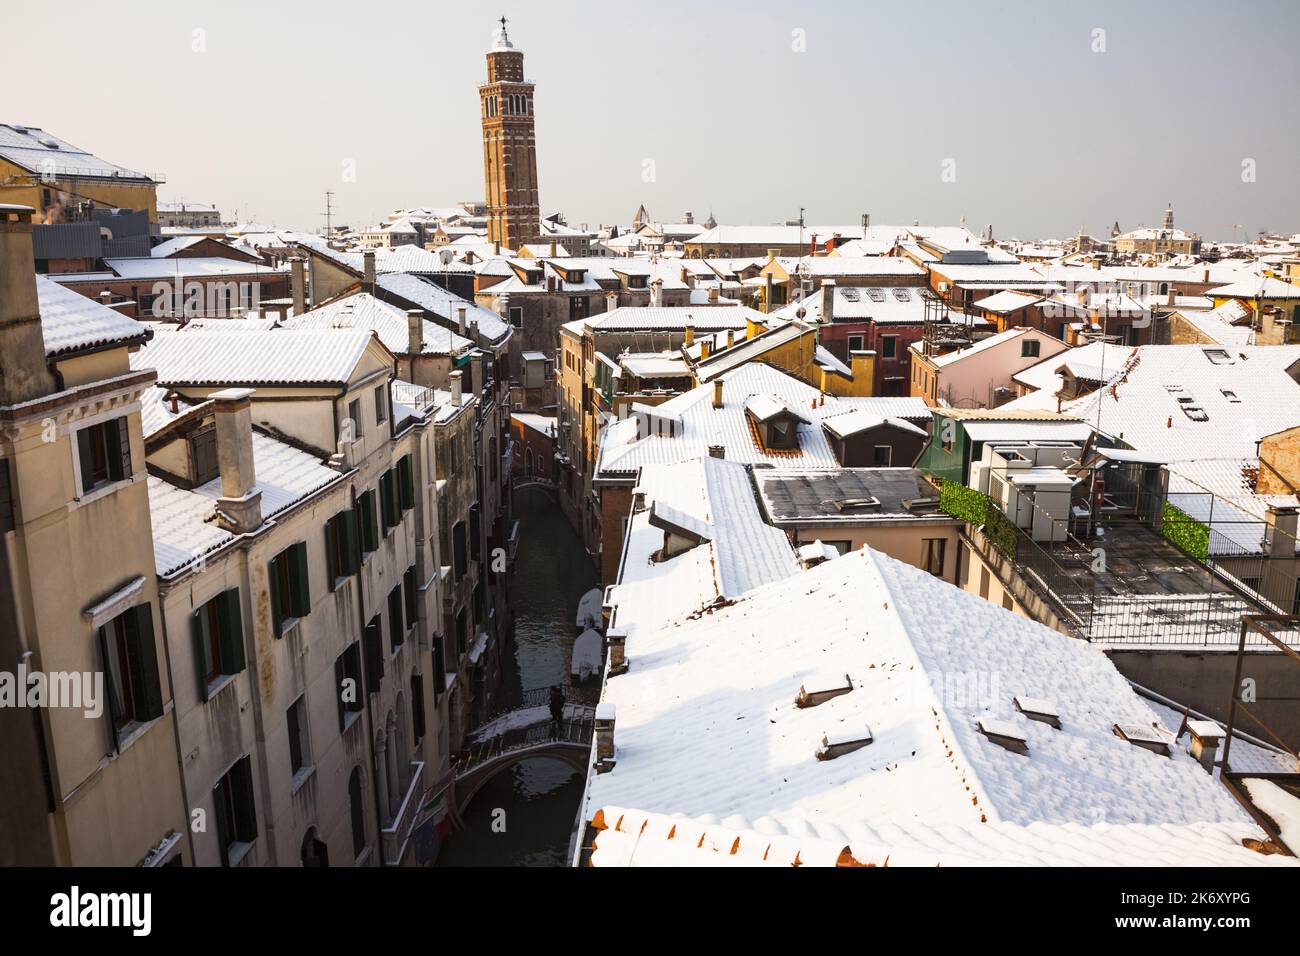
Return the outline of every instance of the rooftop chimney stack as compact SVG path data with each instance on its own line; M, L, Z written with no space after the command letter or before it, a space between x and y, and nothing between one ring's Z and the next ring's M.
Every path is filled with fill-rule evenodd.
M734 346L735 334L734 330L728 328L726 335L726 345L728 349Z
M618 294L614 291L608 291L605 296L605 312L611 312L618 307Z
M295 258L291 262L291 283L293 307L293 314L297 316L303 314L306 310L304 266L303 260Z
M869 233L870 229L870 213L864 213L861 220L863 233L863 238L865 239Z
M32 207L0 204L0 405L21 403L56 391L56 384L47 365L37 294L32 239Z
M718 285L712 285L707 292L708 301L710 305L718 305L720 298L720 290Z
M651 283L650 294L650 305L655 308L662 307L662 295L663 283L662 279L656 277Z
M684 344L687 348L694 344L695 333L694 326L689 324L685 326L684 339Z
M557 257L557 244L556 239L552 238L549 244L549 255L551 259Z
M363 256L364 272L363 291L373 293L376 281L375 254L374 250L370 249L364 251Z
M467 334L466 306L459 306L457 312L458 330L461 337L465 337Z
M458 407L462 404L463 398L462 378L464 374L458 370L450 373L449 379L450 381L451 401L452 405Z
M821 322L828 325L834 322L835 299L836 284L834 279L828 278L823 281L821 289L822 301L822 313Z
M100 293L99 302L106 306L111 306L112 302L112 293L108 290L104 290Z
M764 313L771 313L773 304L773 278L770 272L764 276L764 286L763 309Z
M612 702L605 701L597 704L594 717L594 732L596 747L596 767L598 773L608 772L614 768L615 747L614 740L616 717L616 708Z
M714 391L712 404L715 409L719 409L723 407L723 382L721 378L714 380Z
M423 315L421 310L417 309L407 310L408 330L408 350L413 360L423 352ZM414 370L412 370L412 379L414 379Z
M609 648L610 676L616 676L627 672L628 668L626 657L626 629L619 627L609 627L607 634Z
M217 508L231 531L238 534L250 533L262 525L262 516L260 503L261 491L257 489L252 440L251 403L252 388L231 388L213 393L210 397L215 406L217 456L222 496L217 501Z

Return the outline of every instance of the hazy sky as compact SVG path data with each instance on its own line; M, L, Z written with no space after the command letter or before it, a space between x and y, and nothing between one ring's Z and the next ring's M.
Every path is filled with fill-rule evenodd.
M310 230L323 225L324 191L334 191L335 222L366 226L399 206L447 204L484 195L478 94L495 17L505 14L536 91L542 213L563 210L571 223L628 222L640 202L657 218L676 220L684 209L728 223L762 223L796 217L802 205L809 222L856 223L865 211L878 223L992 223L997 236L1035 237L1158 223L1166 202L1174 202L1178 226L1228 240L1234 227L1300 232L1300 2L1285 0L1102 3L1020 2L678 2L392 2L120 2L64 0L55 11L38 3L5 5L7 44L0 71L0 121L40 126L105 159L166 177L160 199L214 202L228 215ZM1242 182L1244 160L1254 160L1255 182ZM346 160L355 162L355 182L343 181Z

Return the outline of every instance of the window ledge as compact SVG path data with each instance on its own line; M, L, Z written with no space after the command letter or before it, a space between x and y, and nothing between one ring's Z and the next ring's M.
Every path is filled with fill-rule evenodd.
M294 616L283 620L280 625L275 636L279 639L284 637L297 626L302 618Z
M356 710L354 711L346 711L345 713L343 733L346 733L360 719L362 711Z
M254 842L235 841L227 850L227 865L230 867L237 867L242 863L254 846Z
M291 795L296 794L315 773L315 766L312 764L301 768L293 774L291 786Z
M67 507L70 512L114 493L122 488L136 484L138 480L138 476L134 475L129 478L108 482L97 486L89 491L85 492L69 501Z
M354 862L354 866L359 867L367 866L369 862L371 851L370 846L366 846L359 855L357 855Z
M219 693L226 687L232 684L236 675L234 674L221 674L216 678L209 682L207 686L207 702L211 702L215 696Z

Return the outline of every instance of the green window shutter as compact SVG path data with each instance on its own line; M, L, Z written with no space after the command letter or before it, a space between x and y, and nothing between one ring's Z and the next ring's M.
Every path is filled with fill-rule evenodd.
M378 693L384 672L382 633L378 617L365 626L363 642L366 659L366 667L367 693Z
M116 420L117 451L120 456L120 471L119 478L124 479L131 477L132 471L130 448L129 423L129 418L125 416Z
M257 829L254 793L251 770L251 759L245 756L232 768L231 777L233 788L233 802L235 811L236 837L243 842L253 842L257 837Z
M390 591L388 598L388 605L390 624L390 633L392 647L395 649L403 644L405 631L404 610L401 589L400 585Z
M231 588L218 596L218 619L220 631L220 644L222 656L222 672L226 674L236 674L242 672L246 666L240 593L238 588Z
M346 707L343 700L344 682L346 678L345 655L340 655L335 662L336 701L338 709L338 717L340 734L345 730Z
M412 672L411 679L412 721L413 737L417 741L423 738L425 734L425 716L423 678L419 672Z
M306 543L300 542L292 546L291 553L292 557L290 567L292 584L291 589L291 612L294 616L301 617L307 616L311 609L309 572Z
M281 625L286 616L284 604L286 597L280 594L279 570L280 562L285 559L282 553L271 559L268 565L268 574L273 626L273 636L277 638L281 636Z
M398 475L401 507L403 511L412 509L415 504L415 493L413 475L413 468L411 458L408 454L399 460L398 467Z
M92 468L93 464L92 437L93 427L80 429L76 434L81 480L81 490L83 494L90 490L93 484Z
M391 470L380 475L379 484L381 503L381 514L384 534L397 523L394 516L396 508L393 491L392 472Z
M130 662L132 682L137 694L136 706L138 715L144 720L150 720L161 716L163 712L162 696L155 644L151 603L135 606L129 613L133 615L135 624L130 635L131 645Z
M379 538L375 508L375 492L371 490L364 493L358 500L361 513L361 525L363 549L366 553L374 552L378 547Z
M341 525L341 547L343 558L343 573L347 575L355 575L359 569L359 547L357 521L356 512L349 510L341 513L339 517Z
M340 515L326 521L325 529L327 568L327 586L331 591L335 589L335 581L342 576L342 570L339 564L339 556L338 551L341 544L341 538Z
M200 701L205 701L209 700L207 675L211 668L211 664L207 628L207 618L202 607L191 615L191 629L195 652L194 657L197 687Z

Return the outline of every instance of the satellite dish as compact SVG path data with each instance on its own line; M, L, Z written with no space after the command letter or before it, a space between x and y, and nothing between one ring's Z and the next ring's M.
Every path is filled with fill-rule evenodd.
M796 311L795 315L798 319L802 320L806 315L806 311L804 307L800 306Z
M444 267L450 265L454 258L454 252L449 249L444 249L439 252L439 256Z

